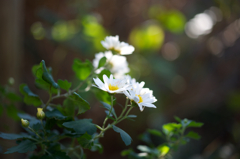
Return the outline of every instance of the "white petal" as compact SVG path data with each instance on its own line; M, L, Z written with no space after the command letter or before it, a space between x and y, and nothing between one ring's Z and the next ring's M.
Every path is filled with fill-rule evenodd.
M153 104L149 103L140 103L143 105L147 107L155 108L157 107Z

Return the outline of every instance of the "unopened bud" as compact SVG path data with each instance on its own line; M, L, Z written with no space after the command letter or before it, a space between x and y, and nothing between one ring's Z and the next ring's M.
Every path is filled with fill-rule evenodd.
M11 77L8 79L8 83L10 86L14 85L15 80L13 80L15 79Z
M42 108L37 108L37 112L38 110L37 114L37 118L42 120L43 118L44 120L45 114Z
M21 119L22 126L24 127L28 127L29 125L29 121L24 119Z

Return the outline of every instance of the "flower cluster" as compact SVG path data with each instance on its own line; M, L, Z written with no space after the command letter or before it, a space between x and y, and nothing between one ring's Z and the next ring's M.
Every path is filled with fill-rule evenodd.
M103 82L98 78L93 78L95 84L94 86L98 88L111 94L120 93L125 94L130 100L138 105L141 111L143 111L144 107L149 107L156 108L156 107L153 103L157 101L157 99L153 96L153 92L147 88L143 88L145 82L138 83L134 78L132 78L128 75L127 75L123 78L117 79L113 78L113 75L111 74L109 79L106 75L103 75Z
M108 50L109 51L97 53L95 56L95 58L93 61L93 66L95 67L96 71L94 72L99 73L105 68L103 67L97 69L100 59L105 56L107 60L106 62L106 66L105 67L109 69L114 76L115 77L120 78L124 76L125 74L129 72L128 63L126 59L126 57L120 55L127 55L132 54L135 49L135 48L127 43L119 41L119 37L117 36L107 36L104 41L101 41L102 46Z
M95 85L92 85L98 88L111 94L120 93L125 94L127 98L138 105L141 111L143 111L144 107L148 107L157 108L153 103L157 101L155 97L153 96L153 92L147 88L143 88L145 82L138 83L136 80L129 75L124 75L129 72L128 64L125 57L120 55L126 55L130 54L134 51L134 47L124 42L120 42L118 36L108 36L101 43L108 51L104 53L101 52L95 55L95 59L93 61L93 65L97 71L95 71L98 75L104 68L108 68L111 72L110 78L107 77L107 75L103 75L103 82L98 78L93 78ZM104 67L98 68L99 62L105 56L106 58L106 63ZM118 53L116 54L113 53Z

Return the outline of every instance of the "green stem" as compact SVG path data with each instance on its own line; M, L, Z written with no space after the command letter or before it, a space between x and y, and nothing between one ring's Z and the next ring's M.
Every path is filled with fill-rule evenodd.
M103 128L104 130L104 128L109 116L110 116L111 113L113 108L113 95L111 95L111 108L108 115L106 117L103 123L102 129Z
M122 112L118 118L117 119L117 120L120 119L125 112L126 111L129 99L127 97L126 101L125 106Z
M50 102L51 102L52 98L52 93L50 91L49 98L49 99L43 108L43 111L46 110L47 107Z
M28 126L29 129L34 133L41 139L43 138L35 131L30 127Z

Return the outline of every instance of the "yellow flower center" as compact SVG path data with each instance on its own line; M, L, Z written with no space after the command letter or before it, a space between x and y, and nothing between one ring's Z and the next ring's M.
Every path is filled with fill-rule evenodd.
M139 100L139 102L138 103L144 102L143 101L143 100L141 96L139 95L138 94Z
M113 85L109 84L109 90L114 91L119 89L120 88L116 85L117 86L111 86Z
M109 48L109 50L113 51L111 52L115 52L119 54L120 54L121 50L119 50L113 47Z

